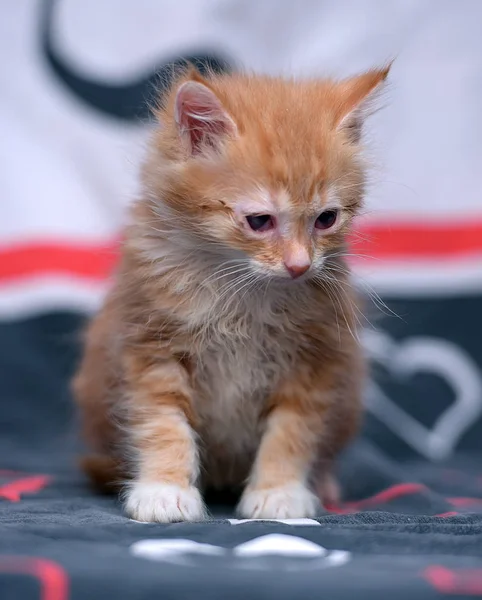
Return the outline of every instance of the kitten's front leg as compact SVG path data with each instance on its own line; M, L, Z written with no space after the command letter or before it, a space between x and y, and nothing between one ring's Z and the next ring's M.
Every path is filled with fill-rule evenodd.
M310 391L299 381L283 385L273 400L273 405L247 487L242 497L238 510L243 517L250 518L280 519L314 517L321 508L319 498L308 488L308 480L315 461L320 442L325 432L327 406L323 400L323 393L318 389Z
M157 522L196 521L206 519L206 510L199 491L196 486L199 470L198 450L194 433L188 418L191 408L191 394L186 374L181 366L174 360L168 360L145 368L131 361L130 367L130 385L132 392L129 408L130 435L136 456L136 476L126 492L126 509L130 516L138 521Z

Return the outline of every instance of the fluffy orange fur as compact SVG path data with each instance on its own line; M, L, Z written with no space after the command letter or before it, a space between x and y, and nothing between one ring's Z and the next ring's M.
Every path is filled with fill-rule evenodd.
M332 472L334 458L357 431L365 363L356 337L355 298L344 256L346 235L362 203L365 175L359 137L363 108L387 77L387 68L338 82L330 80L293 81L236 74L205 78L190 70L176 82L165 104L158 109L158 122L143 171L143 196L133 205L115 285L88 332L84 357L73 386L82 415L86 437L93 451L83 464L96 483L125 485L126 510L135 520L164 522L202 519L207 515L201 493L207 486L236 488L242 492L238 513L247 518L290 518L315 516L320 500L335 502L339 493Z

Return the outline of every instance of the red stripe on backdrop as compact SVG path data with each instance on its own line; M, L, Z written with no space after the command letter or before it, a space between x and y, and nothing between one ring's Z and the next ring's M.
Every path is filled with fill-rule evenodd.
M353 238L353 253L362 255L364 261L370 258L386 260L415 260L420 259L447 260L482 255L482 220L469 223L450 224L444 223L415 225L399 223L387 224L365 224ZM69 275L99 282L107 278L115 266L118 255L118 241L113 241L102 244L52 243L46 242L17 244L0 248L0 282L39 275Z
M0 249L0 282L6 282L26 277L33 277L39 275L69 275L79 278L97 281L103 281L112 273L118 258L118 242L107 244L94 244L44 243L40 243L17 245Z
M404 259L431 259L440 260L461 258L482 254L482 221L476 219L470 222L452 223L411 224L407 223L379 224L365 224L359 231L361 238L355 234L353 248L355 253L364 254L379 259L393 260Z

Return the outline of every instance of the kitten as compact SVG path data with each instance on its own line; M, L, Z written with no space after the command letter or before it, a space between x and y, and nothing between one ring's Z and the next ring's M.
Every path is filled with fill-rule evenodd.
M356 334L355 301L344 256L346 236L363 200L364 171L359 142L362 109L387 78L388 67L338 82L327 80L292 81L235 74L203 78L193 69L176 82L164 106L158 109L159 126L153 136L143 173L143 195L133 206L115 285L88 332L85 355L73 387L83 415L85 432L94 452L83 465L97 483L112 484L130 478L125 491L127 513L136 520L165 522L202 520L207 514L200 491L209 486L243 489L238 513L247 518L286 518L313 517L320 508L318 496L331 504L338 500L338 488L332 475L333 459L357 431L364 364Z

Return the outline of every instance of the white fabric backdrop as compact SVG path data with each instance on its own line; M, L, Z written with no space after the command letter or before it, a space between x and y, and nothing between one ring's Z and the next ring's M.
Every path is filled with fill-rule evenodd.
M239 66L265 73L347 75L395 58L386 107L369 122L368 139L377 168L368 200L370 223L458 222L482 223L481 183L482 107L482 2L475 0L330 0L203 0L163 1L61 0L55 5L55 48L79 73L116 84L154 67L159 61L200 48L217 50ZM0 258L13 247L50 241L61 244L106 244L118 234L125 206L135 192L137 167L148 126L106 118L70 94L51 72L39 52L41 0L20 0L0 3L0 180L2 195L0 214ZM379 264L360 265L360 270L382 290L397 293L480 288L482 257L482 241L479 248L447 265L446 258L428 257L409 270L403 258ZM105 283L40 269L30 277L0 276L0 316L66 304L89 308L97 303Z

